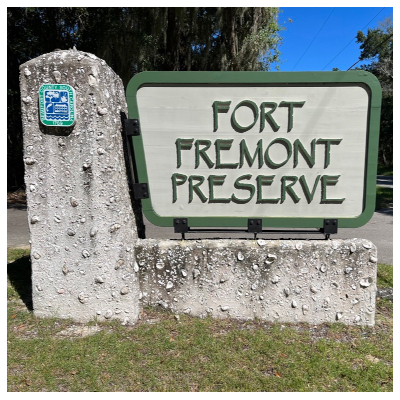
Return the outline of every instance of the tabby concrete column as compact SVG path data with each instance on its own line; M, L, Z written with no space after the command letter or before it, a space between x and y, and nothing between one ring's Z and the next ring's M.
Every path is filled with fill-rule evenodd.
M32 279L33 305L35 316L69 318L83 322L91 320L118 319L127 324L135 322L139 312L139 286L134 265L134 244L137 238L136 226L128 191L121 134L121 119L128 113L122 81L102 60L91 54L73 50L45 54L20 66L25 173L31 241ZM72 127L44 126L40 120L38 93L42 84L66 84L74 88L76 96L76 122Z

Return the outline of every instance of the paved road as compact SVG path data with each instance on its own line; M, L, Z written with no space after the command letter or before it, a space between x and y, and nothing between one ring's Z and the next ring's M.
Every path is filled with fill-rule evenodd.
M21 248L29 246L29 242L30 238L28 222L26 207L22 205L20 206L13 206L7 209L7 247L19 247Z
M376 211L372 218L367 224L362 227L354 229L349 228L345 229L339 229L338 235L332 235L331 238L347 239L348 238L364 238L369 240L377 246L378 250L378 258L380 263L393 265L393 208ZM15 205L7 209L7 247L24 247L29 246L29 232L26 207L23 205ZM163 228L155 226L145 220L147 238L180 239L181 235L174 233L172 228ZM253 238L252 234L244 232L242 233L191 233L186 235L186 239L213 238L243 238L248 239ZM320 239L324 236L320 234L300 234L264 233L257 236L258 238L273 239ZM377 176L377 185L387 187L393 187L393 177Z
M355 229L339 229L339 234L330 236L332 238L364 238L373 242L378 247L378 258L380 263L393 265L393 209L386 209L379 212L375 212L371 220L365 226ZM29 246L29 232L26 209L23 207L18 208L9 208L7 211L7 246L12 247L22 247ZM180 239L180 234L175 234L172 228L163 228L157 227L145 221L147 238L155 238ZM252 234L244 232L242 233L221 233L217 234L193 233L185 235L187 239L210 238L253 238ZM258 235L259 238L274 239L322 239L324 235L318 234L307 235L301 234L273 234L270 233Z
M377 176L377 186L385 187L389 188L393 188L393 176Z

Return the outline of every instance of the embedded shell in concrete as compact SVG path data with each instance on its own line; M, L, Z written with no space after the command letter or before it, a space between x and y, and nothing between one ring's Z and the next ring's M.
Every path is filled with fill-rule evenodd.
M137 241L135 254L139 267L141 298L142 305L159 305L176 313L188 313L202 317L209 315L222 318L229 317L249 319L256 317L267 321L320 323L340 321L347 324L374 325L376 286L376 247L370 242L363 239L315 241L302 241L276 240L266 241L262 246L251 240L222 240L174 241L149 239ZM251 268L252 264L260 267Z

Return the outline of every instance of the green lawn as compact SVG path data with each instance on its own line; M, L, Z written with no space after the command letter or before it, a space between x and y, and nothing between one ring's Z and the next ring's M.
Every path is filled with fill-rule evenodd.
M377 279L377 285L380 289L381 288L393 287L393 268L391 265L383 264L378 264Z
M392 188L380 187L376 187L376 210L378 210L384 208L388 208L392 206L393 206L393 190Z
M63 391L102 391L107 392L126 391L278 391L354 391L358 392L393 391L393 328L392 305L386 300L377 300L376 327L346 326L338 323L320 325L268 323L259 321L250 321L201 319L184 315L177 319L170 313L156 309L146 309L135 327L125 327L115 322L79 324L64 320L35 318L29 308L30 263L27 251L8 250L8 319L8 392ZM392 266L378 266L378 285L393 287ZM82 328L98 330L94 335L83 337L78 335Z

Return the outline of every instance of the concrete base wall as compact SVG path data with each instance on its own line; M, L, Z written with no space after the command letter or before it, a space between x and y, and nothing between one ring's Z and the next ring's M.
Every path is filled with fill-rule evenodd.
M375 309L377 258L377 249L371 242L362 239L340 240L218 240L177 241L148 239L138 240L135 247L136 267L139 271L141 305L158 305L177 313L185 313L202 317L209 315L220 318L230 317L247 319L258 318L269 321L290 322L305 322L313 324L328 322L341 322L347 324L374 325Z

